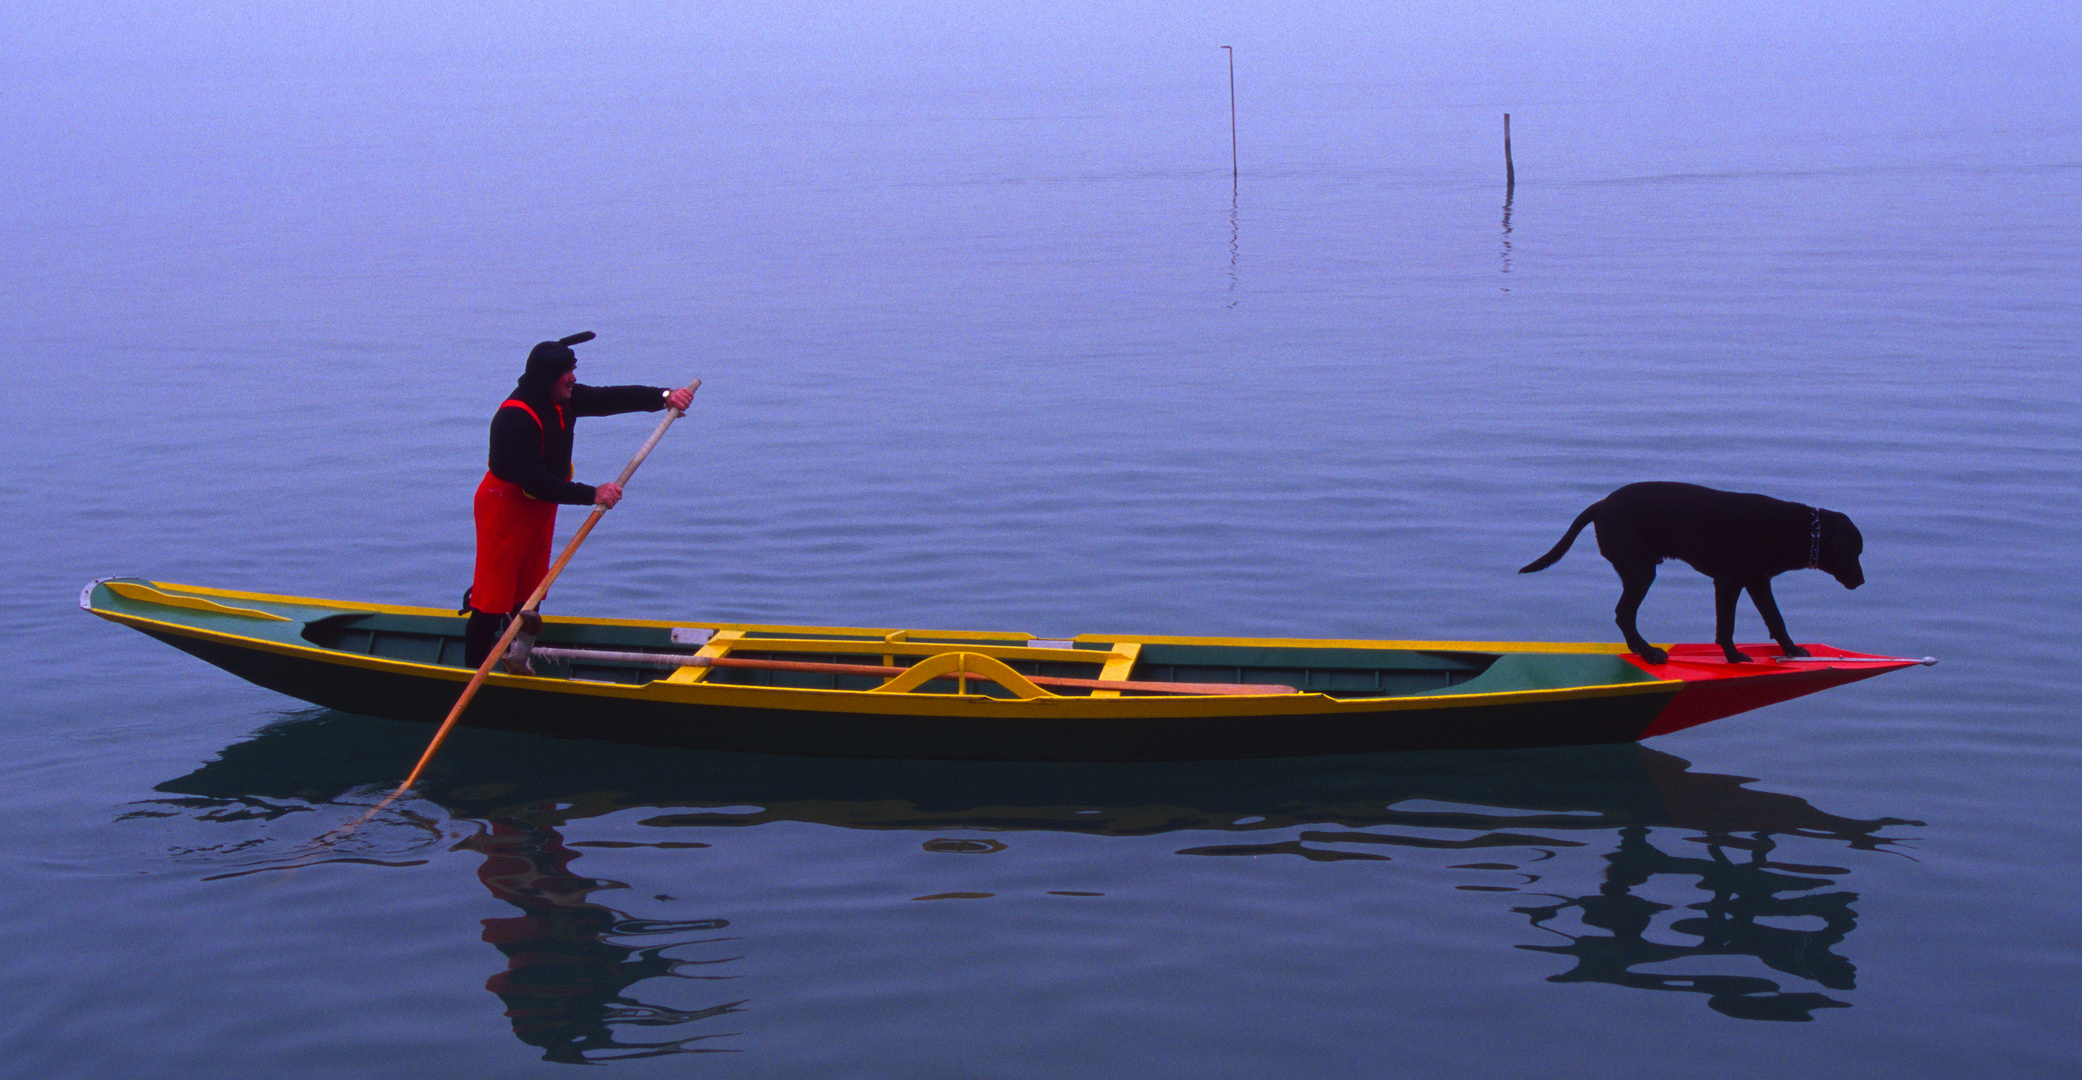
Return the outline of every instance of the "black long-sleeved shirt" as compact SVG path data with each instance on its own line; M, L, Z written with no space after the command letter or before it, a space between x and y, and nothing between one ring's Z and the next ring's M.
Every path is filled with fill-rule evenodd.
M596 497L596 487L573 482L571 458L575 420L581 416L602 416L638 411L660 411L665 407L664 388L634 385L605 387L574 385L571 399L558 407L545 395L528 395L525 383L515 389L508 399L523 401L535 412L503 405L496 410L490 426L489 470L500 479L519 484L526 494L542 501L573 505L592 505Z

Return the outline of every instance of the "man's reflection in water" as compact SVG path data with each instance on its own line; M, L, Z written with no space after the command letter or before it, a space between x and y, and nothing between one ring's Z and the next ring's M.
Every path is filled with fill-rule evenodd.
M732 1033L716 1032L648 1042L618 1042L615 1027L668 1028L739 1011L740 1000L691 1011L651 1005L623 994L630 986L653 978L696 979L727 977L695 975L683 970L697 964L726 963L730 958L695 961L668 957L667 950L723 939L686 939L684 935L717 931L728 925L721 919L668 922L638 920L587 899L591 892L621 885L571 874L567 865L577 856L552 827L507 819L491 821L456 846L484 855L478 876L494 896L522 910L522 915L484 920L483 939L508 956L507 969L489 978L486 988L501 998L518 1039L543 1050L544 1061L582 1063L728 1049L693 1045ZM614 939L655 939L673 934L681 937L648 946L623 945Z
M1597 894L1515 909L1531 917L1532 924L1570 939L1564 946L1523 945L1519 948L1574 957L1576 968L1549 978L1554 982L1597 982L1639 989L1700 993L1717 1012L1741 1019L1807 1021L1817 1009L1848 1007L1848 1003L1820 993L1783 990L1777 980L1755 975L1641 971L1644 966L1671 963L1690 968L1727 964L1730 957L1751 957L1769 968L1832 990L1851 990L1855 984L1855 967L1834 950L1856 926L1855 893L1839 890L1816 892L1837 882L1821 873L1843 873L1831 867L1790 867L1768 861L1775 842L1767 832L1745 837L1707 835L1707 858L1668 854L1653 846L1646 826L1619 829L1620 846L1607 856L1608 870ZM1699 915L1657 922L1674 907L1636 894L1651 889L1659 875L1688 879L1705 897L1685 908ZM1570 913L1581 926L1604 933L1571 933L1558 924ZM1807 927L1765 925L1773 919L1797 920Z

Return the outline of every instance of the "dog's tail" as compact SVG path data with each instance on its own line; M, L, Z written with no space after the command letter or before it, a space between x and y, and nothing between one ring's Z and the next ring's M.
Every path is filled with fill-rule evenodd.
M1518 572L1522 574L1540 571L1555 563L1562 558L1585 527L1592 523L1603 504L1603 499L1584 510L1573 522L1559 542L1546 553L1531 563L1521 568Z

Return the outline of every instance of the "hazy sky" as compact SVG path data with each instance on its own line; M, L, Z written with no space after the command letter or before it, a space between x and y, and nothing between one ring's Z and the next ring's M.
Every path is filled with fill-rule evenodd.
M586 3L354 0L326 4L255 0L81 3L70 0L17 0L0 11L0 50L19 58L140 51L164 54L285 54L318 58L365 50L408 53L460 49L536 53L641 46L648 48L771 47L886 60L943 58L950 46L992 53L1045 46L1128 47L1176 39L1230 45L1268 55L1359 56L1421 43L1469 46L1501 42L1683 48L1765 46L1822 48L1890 42L1975 42L2025 50L2052 49L2082 37L2082 17L2068 0L1949 3L1938 0L1861 0L1827 3L1763 0L1711 4L1665 0L1419 0L1402 4L1247 0L1061 0L986 4L972 0L850 0L789 6L762 0L592 0Z

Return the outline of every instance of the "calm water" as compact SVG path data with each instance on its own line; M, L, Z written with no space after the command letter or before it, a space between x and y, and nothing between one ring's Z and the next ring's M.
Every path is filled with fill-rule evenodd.
M1909 12L1906 21L1749 8L1652 32L1569 8L1375 17L1218 7L1199 22L1151 4L963 24L901 2L784 26L755 11L611 7L585 24L368 11L291 24L269 15L10 16L0 94L0 298L16 411L1 608L9 722L0 732L0 1046L25 1076L537 1076L590 1060L628 1076L1603 1076L2076 1076L2072 1004L2082 977L2076 720L2082 429L2075 277L2082 142L2073 14ZM1868 537L1865 589L1789 574L1778 589L1796 637L1944 662L1632 747L1134 767L811 762L464 733L416 799L331 848L318 845L409 768L427 729L303 708L75 609L79 587L108 574L306 594L445 605L465 584L485 420L533 341L584 329L582 379L706 385L551 595L561 613L1034 631L1609 640L1616 579L1588 547L1540 576L1513 573L1610 487L1655 477L1767 492L1850 512ZM1651 639L1710 637L1710 589L1677 567L1643 609ZM603 419L580 433L580 479L612 476L652 421ZM1230 177L1226 53L1236 44L1241 176ZM1518 184L1503 187L1502 113L1512 113Z

